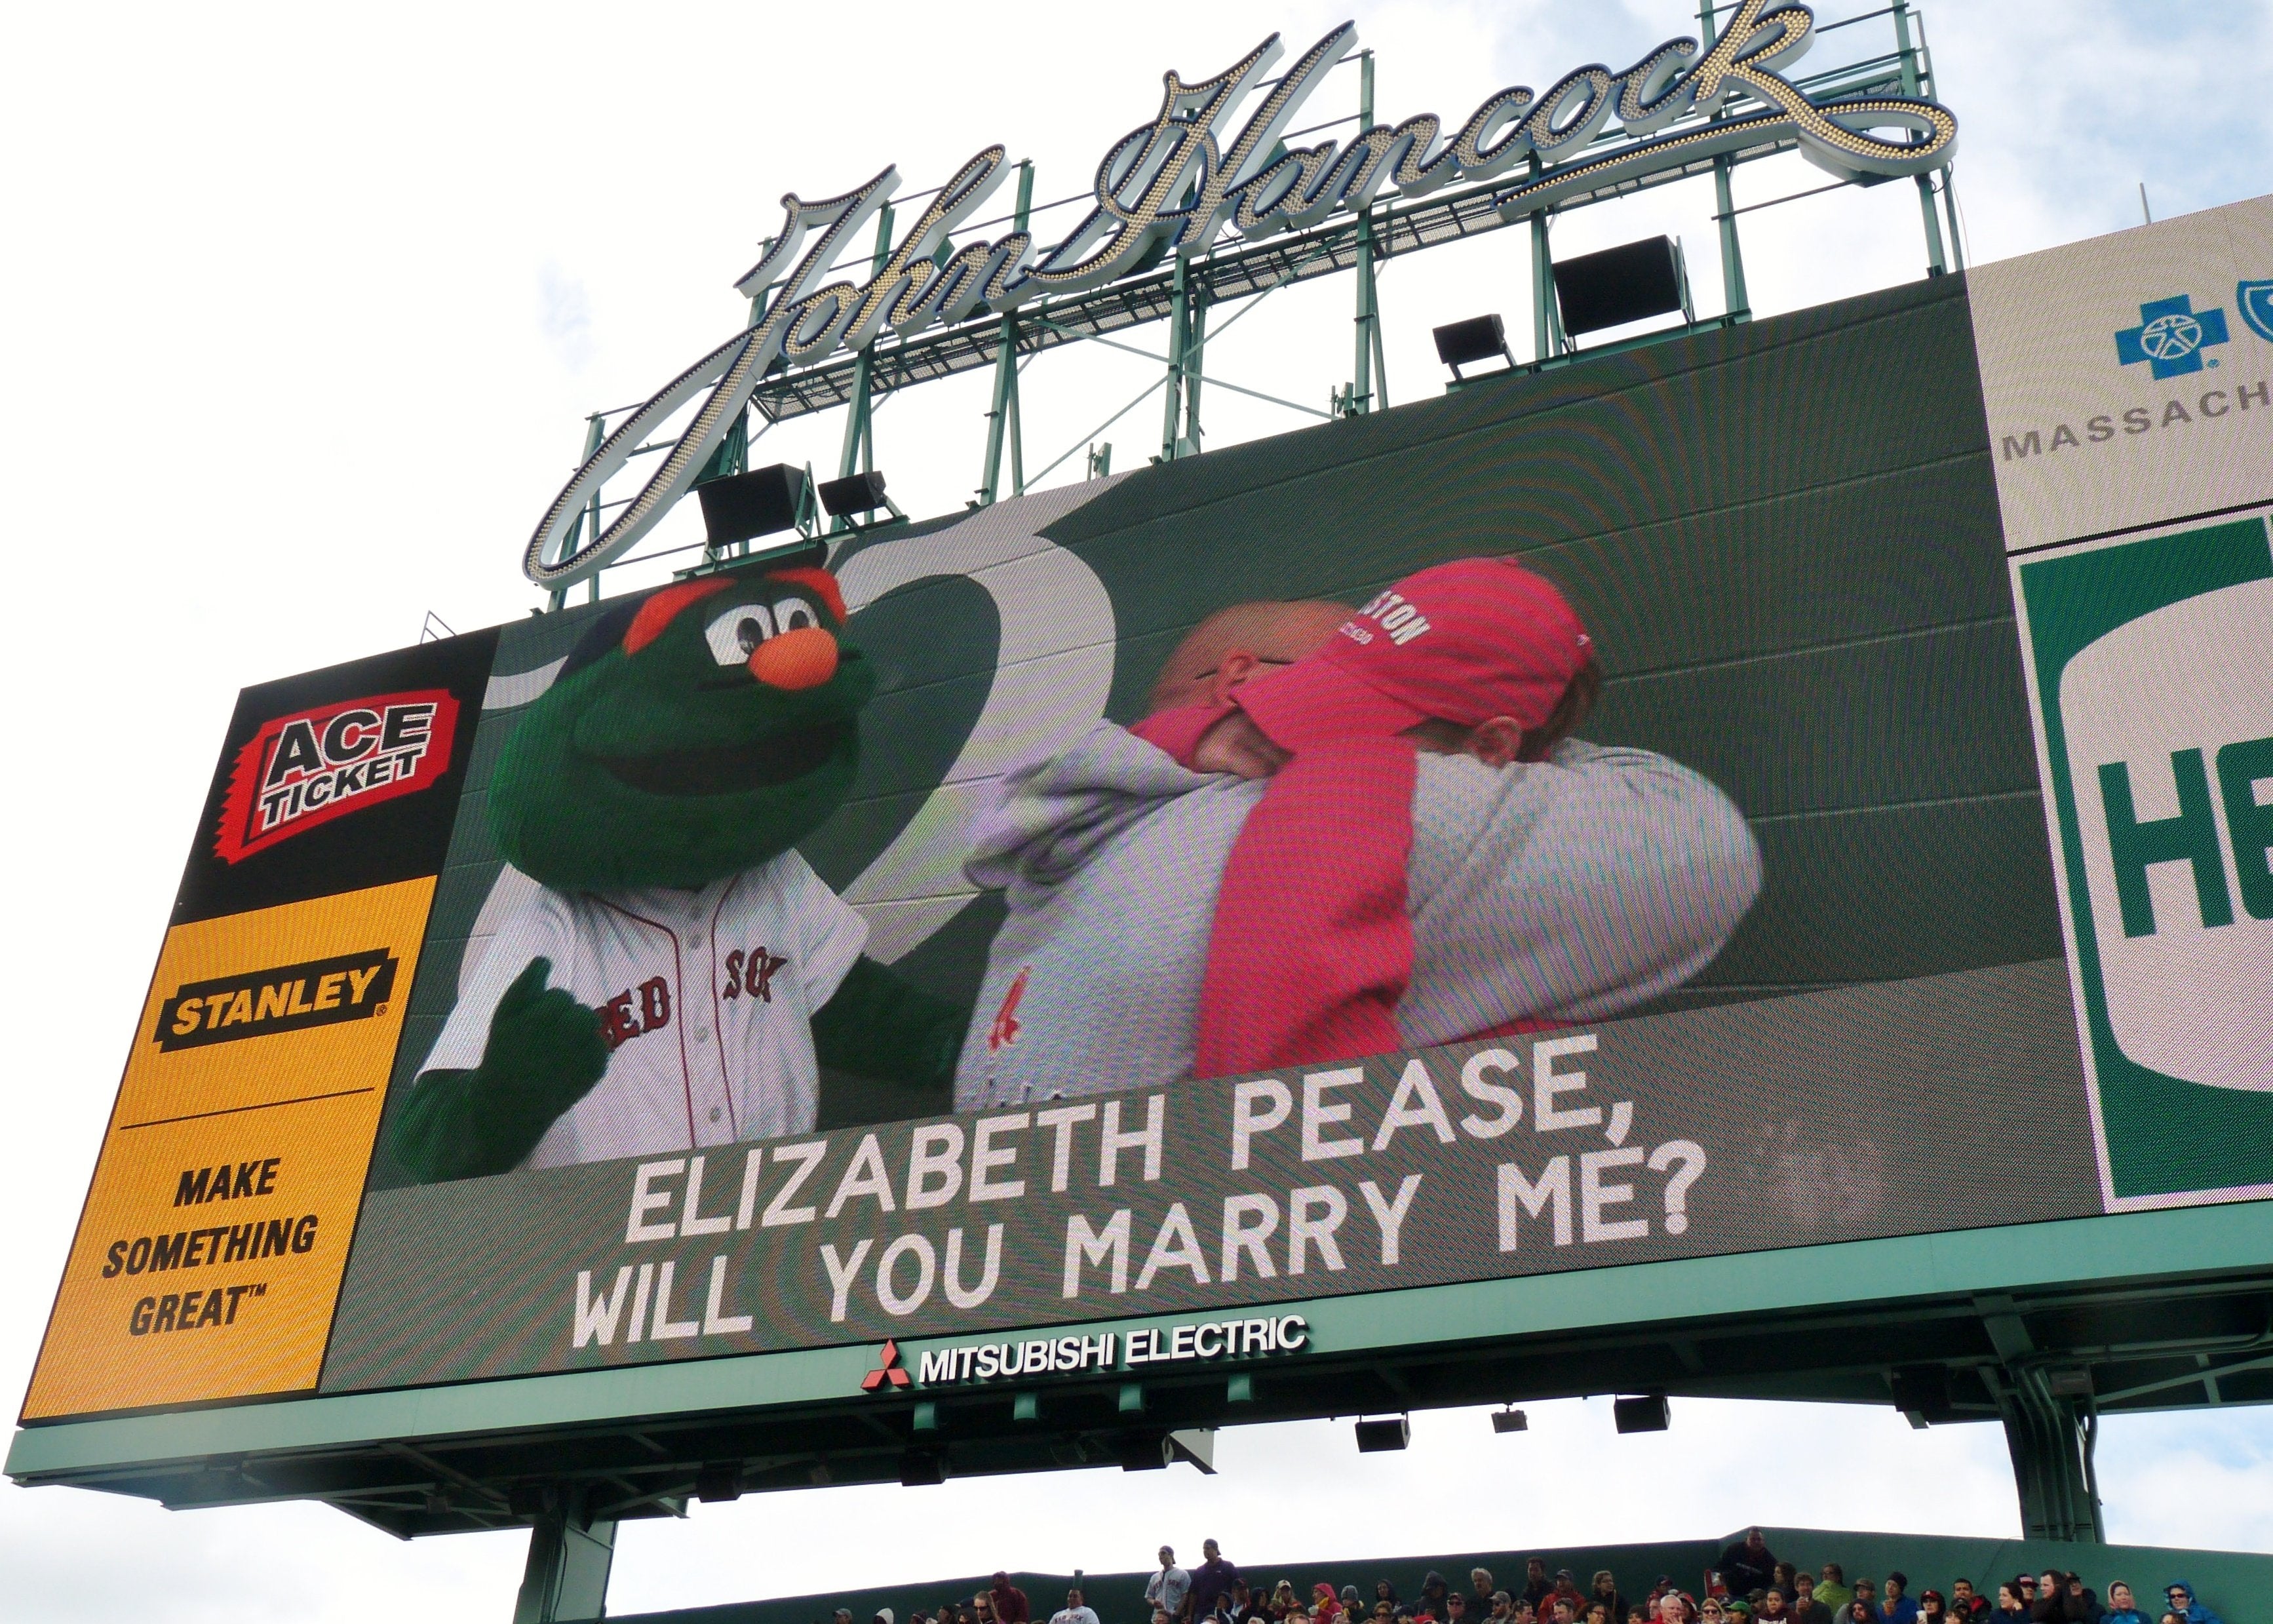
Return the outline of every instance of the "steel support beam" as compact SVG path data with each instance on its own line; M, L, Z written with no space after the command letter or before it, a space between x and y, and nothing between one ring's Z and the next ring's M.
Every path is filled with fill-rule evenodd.
M2104 1543L2103 1520L2096 1480L2097 1418L2089 1397L2066 1397L2051 1395L2041 1366L2004 1372L1998 1399L2018 1492L2024 1538L2087 1544Z
M1018 322L1014 311L1001 317L995 358L995 371L981 483L977 494L979 506L989 505L997 499L1003 449L1007 435L1011 456L1014 496L1024 494L1023 449L1018 400ZM1030 159L1020 161L1013 229L1023 233L1028 229L1035 169Z
M872 392L874 363L874 341L859 351L854 363L849 412L841 448L837 478L874 468L873 409ZM880 210L871 275L880 276L889 258L894 211L888 204ZM849 527L844 520L835 519L829 528L832 533Z
M569 1506L541 1513L532 1529L523 1580L517 1597L512 1624L560 1624L604 1619L617 1523L604 1520L584 1524Z

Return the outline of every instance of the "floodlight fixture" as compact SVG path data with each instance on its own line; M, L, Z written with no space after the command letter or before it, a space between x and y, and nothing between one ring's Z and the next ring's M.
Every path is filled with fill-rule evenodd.
M885 476L881 470L869 469L819 483L818 493L822 508L831 518L848 518L888 506Z
M1502 316L1493 313L1433 328L1432 333L1440 361L1452 370L1455 381L1464 381L1459 368L1500 356L1511 370L1516 365L1506 342Z
M1553 263L1551 269L1564 330L1572 336L1614 327L1670 312L1688 313L1690 305L1684 258L1677 240L1662 236Z
M1491 1418L1491 1424L1495 1433L1504 1434L1528 1431L1527 1412L1511 1407L1494 1413Z
M802 468L784 463L701 483L694 488L704 516L708 548L714 555L731 544L797 528L806 505L806 476Z

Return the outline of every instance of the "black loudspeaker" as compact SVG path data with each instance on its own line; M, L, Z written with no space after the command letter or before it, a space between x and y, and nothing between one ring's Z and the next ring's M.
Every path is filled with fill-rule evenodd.
M1407 1448L1409 1441L1409 1418L1401 1416L1382 1419L1357 1421L1354 1427L1357 1448L1360 1453L1386 1452L1402 1450Z
M1930 1423L1946 1423L1954 1418L1950 1372L1947 1366L1935 1365L1901 1367L1890 1373L1889 1383L1894 1408Z
M1506 355L1504 325L1500 315L1494 313L1433 328L1432 334L1441 363L1454 369Z
M806 490L806 477L802 468L779 464L703 483L695 487L704 519L709 546L715 552L726 545L796 528Z
M885 478L881 470L871 470L819 483L818 493L822 508L832 517L843 517L872 512L885 504Z
M697 1500L705 1503L727 1503L738 1500L743 1492L741 1472L738 1464L705 1464L698 1471L694 1484Z
M1570 335L1601 330L1684 309L1677 247L1670 237L1659 236L1554 263L1552 270L1564 328Z
M1659 1393L1636 1396L1614 1398L1614 1419L1617 1432L1623 1434L1668 1430L1669 1423L1668 1403L1665 1394Z
M900 1481L903 1486L920 1486L943 1484L948 1475L944 1456L935 1451L917 1449L907 1452L902 1458Z

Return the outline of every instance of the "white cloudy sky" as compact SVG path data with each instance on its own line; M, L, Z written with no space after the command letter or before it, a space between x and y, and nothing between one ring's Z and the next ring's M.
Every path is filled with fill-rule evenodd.
M16 709L8 802L23 849L0 951L16 1048L0 1090L0 1224L11 1239L0 1307L0 1395L20 1396L216 745L240 685L409 641L430 609L461 630L526 613L518 547L574 460L587 411L641 399L740 320L731 287L791 189L826 196L896 161L914 189L993 140L1037 160L1042 200L1077 190L1112 138L1149 116L1162 70L1210 72L1278 29L1298 49L1343 19L1347 0L971 11L930 5L444 6L404 0L389 7L112 4L10 7L0 126L0 477L19 618L0 647ZM1684 1403L1665 1437L1615 1440L1600 1402L1537 1407L1528 1438L1496 1441L1474 1412L1421 1417L1409 1454L1358 1461L1341 1426L1266 1427L1226 1436L1222 1476L1075 1474L1021 1485L831 1491L746 1501L626 1533L612 1600L624 1611L994 1567L1137 1567L1159 1539L1219 1532L1236 1555L1277 1559L1699 1535L1752 1520L1982 1534L2017 1527L2000 1436L1980 1427L1910 1433L1893 1413ZM2252 196L2273 176L2273 11L2262 4L1943 0L1927 11L1941 94L1964 121L1958 183L1974 258L1998 258L2133 225L2143 179L2159 217ZM33 1620L504 1618L522 1560L517 1535L399 1545L317 1507L175 1515L107 1496L0 1487L0 1613ZM1461 114L1493 88L1640 50L1692 25L1678 0L1384 0L1358 12L1384 114ZM2102 1464L2119 1538L2273 1550L2273 1424L2243 1413L2112 1424ZM1770 313L1914 277L1924 266L1914 192L1894 185L1746 216L1754 308ZM1439 387L1428 327L1490 309L1527 334L1523 234L1512 231L1392 266L1382 281L1392 400ZM1346 281L1284 293L1208 355L1231 380L1319 405L1348 367ZM903 505L920 514L957 507L976 481L986 383L974 375L882 410L878 455ZM1150 381L1149 363L1097 350L1047 356L1026 376L1031 468L1039 468ZM1708 191L1686 186L1561 225L1559 252L1670 230L1686 241L1704 309L1720 306ZM1211 444L1297 427L1294 415L1214 393ZM762 459L833 464L837 419L784 428ZM1817 183L1796 159L1745 171L1740 203ZM1154 405L1108 432L1120 468L1157 447ZM1347 72L1313 106L1346 111Z

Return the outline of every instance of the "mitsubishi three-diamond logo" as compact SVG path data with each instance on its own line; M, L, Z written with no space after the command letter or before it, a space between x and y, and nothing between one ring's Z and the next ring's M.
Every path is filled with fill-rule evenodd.
M902 1362L896 1341L888 1339L879 1356L878 1365L865 1374L860 1383L862 1391L874 1392L886 1387L903 1388L911 1386L911 1376Z
M2141 326L2117 332L2114 335L2119 359L2123 365L2149 362L2153 378L2161 380L2201 371L2204 365L2202 348L2228 342L2227 321L2222 308L2192 311L2190 296L2182 296L2141 304Z

